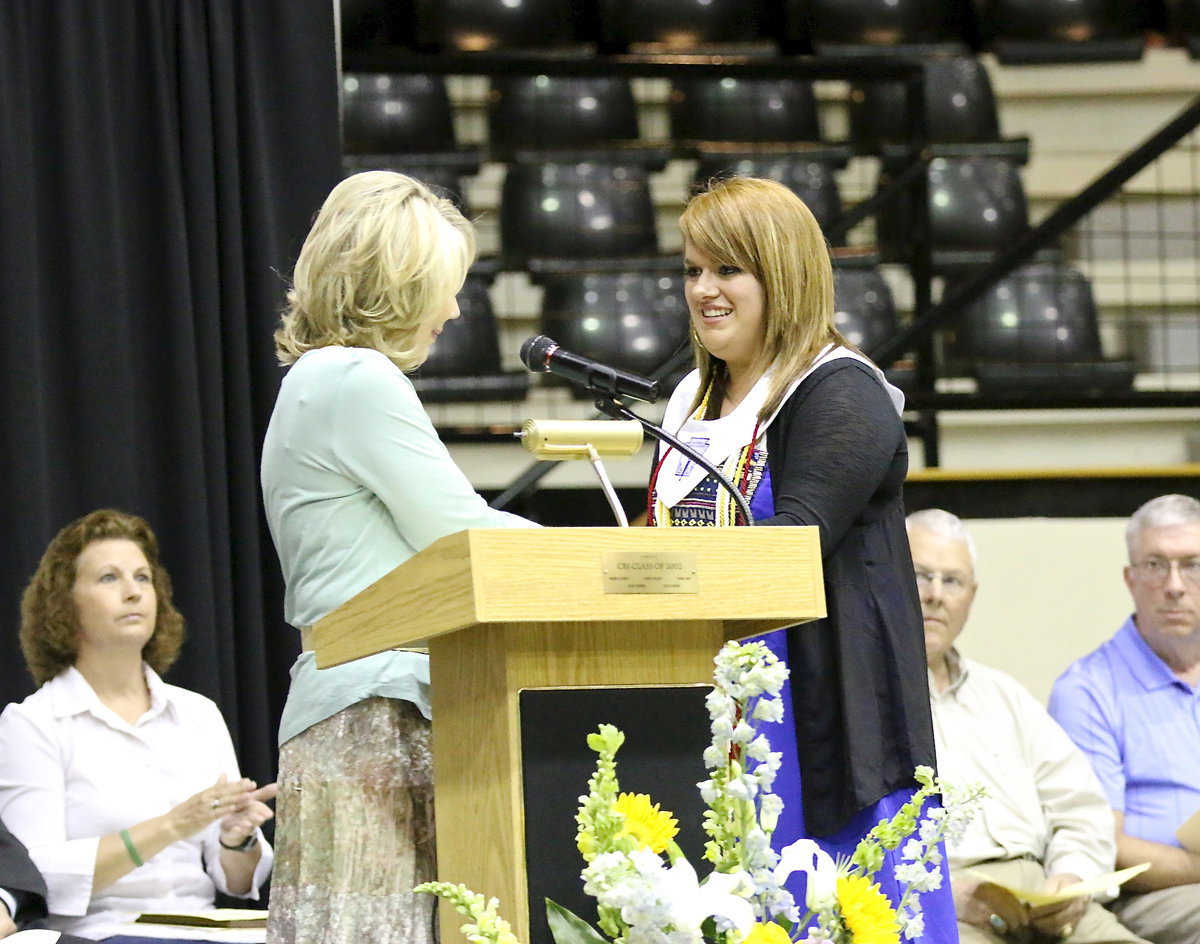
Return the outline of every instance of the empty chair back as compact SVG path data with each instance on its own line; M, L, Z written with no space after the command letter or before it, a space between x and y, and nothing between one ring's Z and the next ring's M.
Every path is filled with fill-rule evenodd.
M982 43L993 51L1002 62L1023 63L1089 61L1130 61L1141 58L1147 30L1155 28L1159 4L1153 0L1134 2L1127 0L981 0L978 19Z
M710 154L703 154L697 164L695 184L698 189L706 188L710 180L733 175L771 179L784 184L801 198L813 213L822 229L826 229L842 215L842 203L836 174L837 166L834 162L800 153L788 154Z
M1173 37L1185 47L1193 59L1200 58L1200 0L1168 0L1169 26Z
M812 83L804 80L718 77L674 79L669 101L669 114L672 136L676 139L719 142L777 142L818 141L821 137L817 106Z
M690 322L684 297L682 276L677 274L595 272L547 275L543 280L544 290L541 315L541 330L564 347L622 370L645 375L653 373L687 340Z
M411 36L411 23L405 22L404 7L389 0L339 0L340 31L343 48L353 50L405 42L406 35Z
M980 0L979 22L985 40L999 38L1077 43L1090 41L1136 37L1152 25L1152 3L1123 0Z
M805 34L817 52L835 52L838 46L945 46L949 48L965 48L964 28L966 24L966 13L960 0L787 0L789 32L797 37Z
M929 214L933 249L938 250L994 250L1009 243L1028 229L1028 207L1019 169L1013 161L992 157L934 158L928 168ZM906 255L911 245L911 200L902 196L882 210L877 218L877 234L880 245L889 259ZM881 173L880 184L887 184L893 171L885 168Z
M483 376L500 372L500 358L497 326L489 295L487 279L474 275L469 275L458 297L460 316L447 322L438 338L431 348L429 356L419 370L422 377L462 377Z
M577 43L573 8L569 0L424 0L415 0L415 18L419 45L466 51L571 46Z
M873 267L839 267L834 269L835 303L834 324L843 337L869 355L881 344L897 332L897 320L893 296L890 288L878 270Z
M509 164L501 193L500 224L502 251L512 260L535 258L607 258L657 254L656 216L650 190L648 171L640 165L588 162L568 164L563 163Z
M996 101L987 70L978 59L964 57L933 57L924 61L924 120L926 137L933 142L995 142L1000 136ZM886 142L906 141L909 136L906 88L902 81L877 80L854 83L851 88L849 102L851 139L857 144L871 146Z
M616 77L558 77L534 76L493 76L487 102L487 118L489 141L493 148L508 152L517 148L584 147L637 139L639 135L637 109L628 79Z
M455 147L453 116L443 77L419 74L364 73L346 73L342 85L343 151L350 153L391 153L447 150Z
M715 43L738 43L757 42L767 38L762 4L757 0L599 0L601 40L608 46L624 47L649 44L674 49L688 49Z
M995 285L980 299L968 306L957 323L958 345L961 351L979 362L1042 363L1092 361L1102 357L1096 309L1090 283L1084 275L1076 270L1051 263L1035 263L1021 268Z

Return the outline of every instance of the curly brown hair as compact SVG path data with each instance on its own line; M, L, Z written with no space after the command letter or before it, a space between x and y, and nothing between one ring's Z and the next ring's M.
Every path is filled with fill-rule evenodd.
M157 538L147 522L138 516L112 509L99 509L68 524L51 540L22 596L21 609L20 643L27 667L39 687L75 664L79 653L80 625L72 591L76 578L76 562L81 553L94 542L113 539L130 540L138 545L149 563L157 601L155 631L143 649L143 659L156 673L163 674L175 661L184 639L184 619L172 602L170 577L160 562Z

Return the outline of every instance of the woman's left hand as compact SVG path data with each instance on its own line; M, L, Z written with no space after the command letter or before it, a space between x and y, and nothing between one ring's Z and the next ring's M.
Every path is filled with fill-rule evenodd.
M220 840L226 847L234 847L240 845L262 825L274 815L272 810L266 805L266 801L273 799L277 792L277 784L270 783L237 798L232 804L232 810L220 820Z

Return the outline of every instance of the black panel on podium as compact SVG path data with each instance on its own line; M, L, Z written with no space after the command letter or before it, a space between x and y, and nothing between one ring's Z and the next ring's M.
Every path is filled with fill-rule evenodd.
M625 733L625 741L617 756L617 774L622 792L645 793L680 822L677 843L700 872L705 838L702 828L704 805L697 784L708 777L702 756L711 739L705 700L711 685L690 686L524 690L520 696L520 718L523 764L526 858L529 890L530 944L554 944L544 919L546 897L594 924L596 916L595 900L584 894L580 873L585 865L576 845L576 812L598 759L585 740L603 723L613 724Z

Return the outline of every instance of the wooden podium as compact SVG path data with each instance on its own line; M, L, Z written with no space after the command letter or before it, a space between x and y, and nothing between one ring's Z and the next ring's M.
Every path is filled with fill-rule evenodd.
M443 537L315 624L312 637L318 666L327 667L391 648L428 646L431 664L439 878L498 899L519 940L529 942L519 697L522 690L711 684L714 655L725 642L826 615L816 527L614 528L474 529ZM462 920L443 902L442 929L457 928Z

